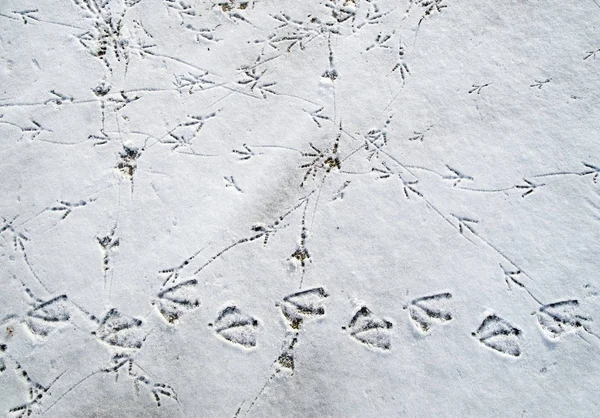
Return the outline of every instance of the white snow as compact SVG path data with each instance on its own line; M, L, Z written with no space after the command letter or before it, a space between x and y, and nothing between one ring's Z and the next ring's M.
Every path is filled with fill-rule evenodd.
M3 0L0 6L0 412L12 416L261 417L596 416L600 408L600 5L594 1L336 0Z

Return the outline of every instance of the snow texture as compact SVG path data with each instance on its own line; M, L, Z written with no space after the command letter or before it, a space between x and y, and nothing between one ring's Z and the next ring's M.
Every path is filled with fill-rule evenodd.
M12 417L236 417L597 416L600 406L600 31L599 1L479 0L1 0L0 11L0 412Z

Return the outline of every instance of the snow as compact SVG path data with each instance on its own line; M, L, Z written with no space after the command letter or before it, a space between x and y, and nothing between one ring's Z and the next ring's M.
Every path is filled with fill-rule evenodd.
M524 1L384 0L3 0L0 7L0 410L10 416L184 416L188 417L421 416L595 416L600 406L600 282L600 94L600 6L594 2Z

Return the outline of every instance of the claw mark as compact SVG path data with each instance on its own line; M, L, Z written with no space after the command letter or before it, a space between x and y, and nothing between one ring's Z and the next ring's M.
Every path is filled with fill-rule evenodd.
M418 141L423 142L424 140L425 134L434 126L432 125L425 130L423 131L413 131L413 136L407 139L410 141Z
M590 58L591 57L595 59L596 58L596 54L600 53L600 48L598 48L598 49L586 52L586 54L583 60L586 60Z
M480 94L481 90L486 87L490 85L492 83L488 83L480 85L473 84L472 87L472 89L467 93L471 94L475 92L478 94Z
M539 89L541 89L543 85L550 82L552 78L548 78L544 80L535 80L535 83L530 85L530 87L534 88L536 87Z
M244 150L238 150L234 149L232 152L241 156L238 158L241 160L247 160L251 158L253 156L258 155L245 144L242 144Z
M90 203L94 202L97 198L93 198L86 200L81 200L77 202L58 201L58 206L49 207L45 210L63 212L61 219L65 219L75 208L83 207Z
M484 320L477 330L471 334L476 337L482 344L496 351L510 356L519 357L521 354L519 343L519 337L522 332L513 326L506 320L494 314L489 314Z
M350 184L352 182L348 180L349 181L345 181L341 187L334 193L332 200L336 200L338 199L342 200L345 197L346 189Z
M453 168L448 165L446 165L447 169L449 170L454 174L450 175L443 176L443 179L448 180L453 180L454 182L453 187L458 185L462 180L473 180L473 177L464 174Z
M409 309L409 313L411 318L417 327L419 329L424 333L428 333L434 321L435 322L443 323L452 320L453 318L449 311L445 308L444 303L452 298L452 294L448 293L442 293L438 294L418 298L411 301Z
M308 113L309 113L312 119L319 128L323 127L319 121L320 120L331 120L330 117L322 115L321 113L324 109L324 107L320 107L320 108L314 111L310 112L303 110Z
M589 169L581 173L582 176L588 175L592 175L593 181L595 183L597 183L598 178L600 174L600 166L597 166L590 164L584 162L583 165Z
M242 189L238 186L233 177L234 176L224 176L224 180L226 181L226 187L231 187L235 188L238 192L243 193Z
M469 231L473 234L475 234L475 231L471 225L472 224L476 224L480 221L477 220L461 216L456 216L458 215L451 214L453 217L457 219L458 223L459 232L460 234L464 234L464 229L470 230Z
M527 185L516 185L515 188L522 189L526 191L522 194L523 198L534 192L535 189L539 187L545 186L545 184L541 183L533 183L525 178L523 179L526 184Z
M259 324L257 320L251 316L242 313L240 309L233 305L225 308L220 312L214 324L209 324L210 328L214 326L215 332L226 340L244 347L249 348L255 347L257 343L256 338L257 329Z
M367 307L364 306L357 311L349 323L348 328L350 335L358 341L370 347L385 350L391 350L391 336L389 331L393 326L391 322L374 315Z
M139 383L146 385L152 393L157 406L157 407L161 407L161 396L165 397L170 398L178 402L178 398L176 393L173 388L169 385L164 383L157 383L153 382L145 376L137 376L134 381L134 385L139 392Z

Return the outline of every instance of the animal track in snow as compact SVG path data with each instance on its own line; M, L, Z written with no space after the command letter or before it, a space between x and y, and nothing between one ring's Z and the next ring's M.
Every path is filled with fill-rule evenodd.
M522 332L517 328L512 325L506 320L494 314L491 314L487 316L479 327L472 335L478 339L480 343L494 350L507 355L515 357L519 357L521 353L519 342L519 338Z
M373 314L367 307L364 306L355 313L347 327L350 336L369 347L387 350L391 350L391 338L390 331L393 327L392 323Z
M135 388L139 393L139 385L144 384L151 392L154 398L156 404L159 408L161 405L161 396L173 399L173 400L178 401L177 395L173 387L168 384L157 382L152 381L147 377L142 375L136 377L134 381Z
M452 298L452 294L448 293L442 293L423 297L412 300L409 307L409 313L410 317L418 329L424 333L429 332L431 327L434 322L443 323L454 319L444 303Z
M176 323L185 312L192 310L200 306L200 302L192 293L194 288L199 282L195 279L191 279L167 287L165 282L158 293L156 298L151 303L157 307L159 312L168 323L172 324Z
M5 389L18 359L45 386L65 354L81 357L60 381L69 410L91 406L82 413L104 415L127 401L127 386L114 386L115 399L102 399L95 383L80 384L79 375L106 381L119 377L146 393L146 403L173 409L158 415L220 415L233 399L251 390L252 380L261 374L259 359L269 354L273 373L241 416L281 415L279 410L251 408L304 403L306 375L284 389L281 381L291 375L314 372L316 364L344 352L318 353L335 340L353 344L374 362L390 360L415 361L415 354L397 349L417 341L423 348L472 343L487 364L522 356L526 339L567 340L600 349L594 323L582 304L597 296L581 289L578 277L593 276L598 263L586 249L594 247L598 211L580 205L597 190L600 168L593 136L599 127L588 106L594 84L586 80L598 64L598 45L590 25L576 25L592 2L565 2L551 6L565 13L533 13L530 19L512 19L531 10L530 5L480 5L471 19L467 5L445 0L331 0L316 2L245 0L54 0L16 9L0 6L3 39L0 131L3 139L0 232L0 279L17 273L31 300L22 301L19 286L2 285L0 312L0 386ZM510 36L496 49L501 32L481 30L486 17L503 16L534 41L556 43L551 65L510 81L505 77L517 64L531 61L533 48L513 48L519 40ZM473 273L460 298L470 306L460 310L453 295L432 287L399 303L398 291L447 282L444 270L457 266ZM31 394L10 405L0 398L0 411L19 416L39 413L38 396L47 394L18 371L15 383ZM320 276L330 292L383 294L388 300L339 312L343 304L314 283ZM527 314L542 336L528 334L494 313L468 318L482 300L518 319ZM371 379L363 389L410 416L416 399L390 396L377 387L388 379ZM360 372L360 358L330 362L322 387L327 392L329 380ZM475 393L483 407L516 415L521 398L507 404ZM337 415L349 405L342 392L322 396L333 405L319 414ZM464 59L486 57L486 48L493 48L496 65L475 62L460 80ZM541 109L562 96L568 107L565 112L518 112L524 108ZM207 248L211 253L157 266L186 249ZM262 348L263 326L272 332L282 329L276 353L269 338ZM456 390L445 380L436 383L464 402L464 386L456 379ZM464 28L483 37L476 49L465 48ZM507 286L496 286L485 273L488 262L502 265L495 276ZM559 19L560 30L578 29L568 40L543 19ZM252 305L271 305L270 317L254 318ZM429 387L435 375L397 380ZM564 267L567 283L559 284L545 273ZM560 239L573 249L569 263L561 263ZM549 251L545 260L558 259L560 266L540 266L537 251ZM590 405L591 389L580 384L582 409ZM172 388L193 377L182 401ZM578 377L574 367L560 376L571 387ZM528 343L537 359L551 345ZM532 383L531 394L543 399L545 388ZM113 279L120 280L118 300L111 300ZM585 368L585 350L581 350L572 363ZM95 352L107 349L107 358L94 365ZM395 335L400 320L412 331ZM426 359L442 369L450 364L434 358ZM212 322L209 333L192 327ZM524 369L514 367L510 378L519 378ZM559 140L574 137L568 151ZM97 187L116 190L98 197ZM398 309L384 319L385 305ZM150 290L145 279L158 271ZM221 356L231 345L241 352ZM564 159L543 158L565 151ZM209 339L194 343L199 331ZM556 69L576 76L566 80ZM199 397L197 385L211 395ZM374 414L387 415L373 403ZM501 394L516 390L508 383ZM329 332L344 326L344 335ZM153 345L143 342L150 331ZM559 292L572 288L572 297Z
M109 293L112 286L112 280L108 281L108 276L111 271L111 257L113 253L117 251L120 245L120 239L115 237L117 225L116 223L111 229L109 234L105 236L101 237L96 237L96 239L101 248L102 256L102 266L105 288L108 284L109 288Z
M69 311L65 304L67 300L67 296L63 294L47 300L40 299L34 296L30 290L26 288L26 292L32 300L31 304L32 308L28 311L25 319L25 323L33 335L40 337L46 337L53 330L57 327L59 323L68 321L70 317Z
M244 347L249 348L255 347L257 343L256 339L257 329L260 322L251 316L245 314L238 308L232 305L225 308L220 312L214 324L209 324L209 326L214 327L216 333L226 340Z
M544 332L552 338L558 338L567 333L582 329L598 338L590 329L589 323L592 319L579 314L579 304L578 300L565 300L544 305L538 310L537 317L539 325Z
M307 319L312 317L324 315L325 311L324 307L321 304L322 300L328 297L328 295L322 287L320 287L294 293L285 297L281 307L284 317L288 320L289 324L292 329L299 329L303 322Z
M294 350L295 346L298 342L298 338L300 334L300 329L305 320L311 318L321 316L325 314L325 310L322 304L323 300L329 296L322 287L318 287L294 293L285 297L281 306L282 312L288 323L289 328L286 333L282 351L276 362L280 369L285 369L293 373L295 369L295 363Z
M6 369L6 364L3 356L1 357L0 358L0 376ZM7 345L5 344L0 344L0 353L2 353L6 351L7 349Z
M27 401L20 405L12 408L7 411L7 417L21 418L30 416L35 412L39 410L41 403L47 395L48 391L52 386L64 373L59 374L49 385L45 386L32 379L28 371L26 371L20 363L15 361L15 373L23 382L27 387Z
M112 347L130 349L140 349L144 340L141 336L140 329L142 323L141 319L128 317L113 308L108 311L102 320L98 320L93 316L90 317L98 323L98 328L92 332L98 339Z
M277 362L278 367L282 369L286 369L294 373L295 367L294 348L298 341L298 335L297 331L292 333L287 333L286 338L284 344L284 348L280 356L278 357Z

